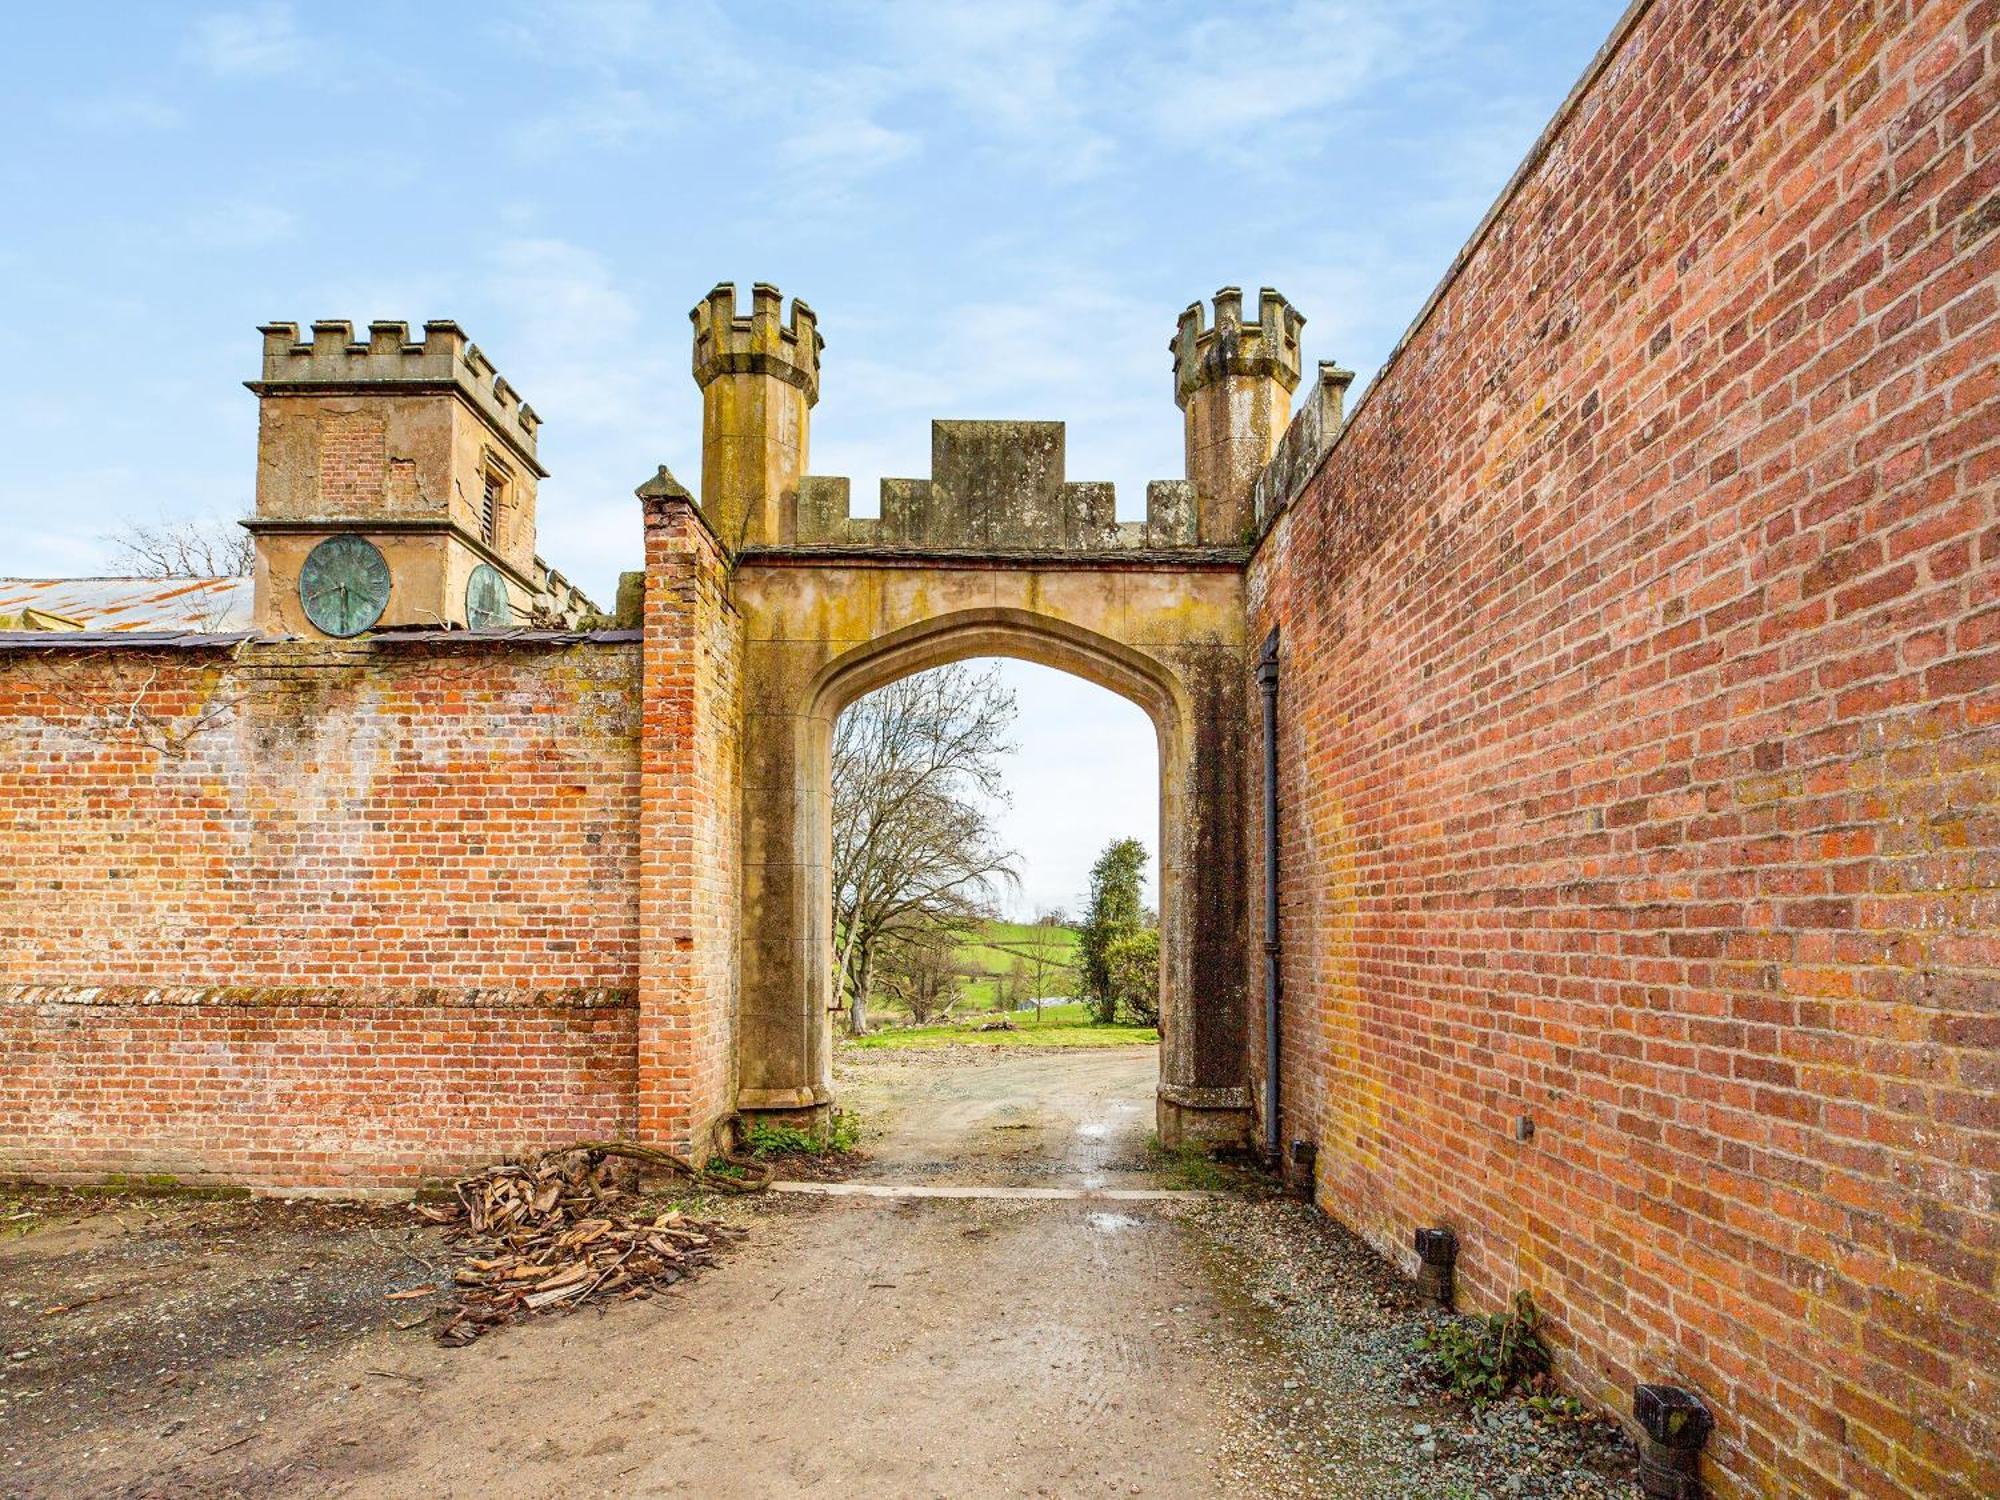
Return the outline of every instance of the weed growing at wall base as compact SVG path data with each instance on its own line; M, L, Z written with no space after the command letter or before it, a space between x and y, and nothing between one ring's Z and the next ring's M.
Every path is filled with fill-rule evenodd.
M1508 1312L1449 1321L1427 1329L1418 1336L1416 1349L1424 1356L1428 1374L1452 1394L1470 1400L1477 1406L1500 1398L1549 1369L1550 1353L1539 1333L1539 1314L1530 1292L1516 1292Z
M1231 1175L1197 1142L1185 1142L1171 1148L1152 1136L1147 1143L1155 1170L1170 1188L1187 1191L1224 1191L1232 1185Z
M761 1159L781 1157L832 1155L852 1151L858 1142L860 1130L858 1117L850 1111L836 1111L827 1127L821 1130L780 1123L758 1121L751 1124L745 1134L745 1144L750 1154Z

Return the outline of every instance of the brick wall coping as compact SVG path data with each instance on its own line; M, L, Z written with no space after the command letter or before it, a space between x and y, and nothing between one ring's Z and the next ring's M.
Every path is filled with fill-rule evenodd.
M162 650L227 651L244 645L305 648L347 657L407 646L478 646L511 645L546 648L580 645L625 645L641 643L643 633L636 629L612 629L587 631L422 629L379 633L344 643L309 641L297 637L215 632L0 631L0 652L104 650L158 651Z
M0 631L0 652L28 650L100 650L113 647L145 650L227 650L259 638L253 633L126 631Z
M375 649L393 648L401 645L516 644L527 646L562 646L582 644L634 644L643 641L643 631L635 628L581 631L432 629L380 632L367 638Z
M1253 550L1241 547L1150 549L1125 548L1087 551L1059 551L1042 548L946 549L877 545L805 544L801 545L748 547L735 554L737 563L790 567L841 565L932 568L981 568L999 565L1111 571L1168 568L1187 570L1240 570L1248 563Z

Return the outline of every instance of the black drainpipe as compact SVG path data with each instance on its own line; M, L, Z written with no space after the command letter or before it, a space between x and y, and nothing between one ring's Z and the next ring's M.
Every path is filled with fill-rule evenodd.
M1281 1170L1279 1061L1280 937L1278 905L1278 753L1277 744L1278 632L1275 627L1264 641L1257 666L1257 678L1262 700L1264 769L1263 800L1265 1008L1265 1158L1268 1169Z

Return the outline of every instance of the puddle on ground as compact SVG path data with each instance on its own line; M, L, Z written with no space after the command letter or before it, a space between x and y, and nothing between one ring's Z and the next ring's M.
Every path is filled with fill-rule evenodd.
M1094 1231L1107 1234L1115 1234L1138 1226L1141 1222L1138 1218L1128 1215L1110 1212L1097 1212L1089 1215L1086 1220L1087 1226Z
M1103 1139L1109 1134L1109 1128L1107 1124L1100 1122L1088 1122L1077 1126L1075 1134L1088 1139Z

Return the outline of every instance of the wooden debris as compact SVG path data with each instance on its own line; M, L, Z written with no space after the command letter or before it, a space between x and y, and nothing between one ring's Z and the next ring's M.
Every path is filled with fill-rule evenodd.
M500 1165L459 1180L451 1205L415 1205L417 1215L448 1227L448 1239L463 1257L448 1286L436 1289L442 1299L457 1299L439 1313L438 1342L455 1347L471 1343L485 1332L532 1313L570 1311L591 1301L641 1299L700 1272L740 1231L721 1224L690 1219L676 1211L659 1211L605 1180L603 1153L593 1147L553 1153L536 1162Z

